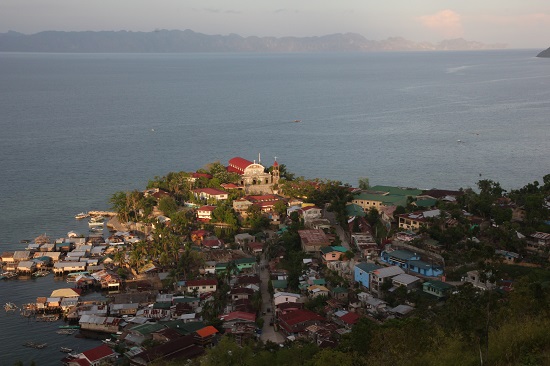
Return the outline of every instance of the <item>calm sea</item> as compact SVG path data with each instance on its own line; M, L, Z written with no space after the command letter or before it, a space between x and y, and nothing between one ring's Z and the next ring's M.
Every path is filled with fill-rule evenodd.
M47 54L0 53L0 251L22 248L21 239L32 239L44 233L56 239L71 230L86 231L85 224L75 222L74 214L92 209L109 209L108 196L119 190L143 189L149 178L172 171L195 170L216 159L224 163L234 155L253 160L261 153L262 164L270 165L275 158L300 176L336 179L355 185L359 177L368 177L371 183L426 188L474 187L478 179L495 179L506 189L517 188L550 173L550 88L550 60L535 58L536 50L508 50L504 51L342 54ZM58 340L51 324L30 323L13 314L1 314L2 340L0 344L0 366L35 359L39 365L59 365L59 345L66 345L68 337ZM0 282L0 304L10 301L21 304L67 284L50 278ZM27 340L41 341L51 337L53 346L39 351L25 349L20 345Z

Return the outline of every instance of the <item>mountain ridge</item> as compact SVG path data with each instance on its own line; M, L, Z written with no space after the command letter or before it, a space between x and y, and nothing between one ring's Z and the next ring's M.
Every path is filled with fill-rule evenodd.
M263 37L253 36L243 37L234 33L227 35L209 35L187 30L157 30L149 32L115 31L45 31L28 35L12 31L0 34L0 52L53 52L112 53L174 53L197 52L263 52L267 53L318 52L356 52L379 51L411 51L468 50L501 49L507 47L503 44L490 45L479 42L466 40L461 38L441 41L435 44L428 42L414 42L401 37L393 37L380 41L369 40L358 33L339 33L308 37Z

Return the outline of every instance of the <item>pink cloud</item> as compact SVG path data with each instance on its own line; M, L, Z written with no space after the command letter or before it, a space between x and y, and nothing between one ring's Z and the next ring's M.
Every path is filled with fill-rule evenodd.
M446 9L434 14L422 16L418 18L418 19L423 26L439 33L443 36L447 38L455 38L462 37L464 33L460 14L448 9Z

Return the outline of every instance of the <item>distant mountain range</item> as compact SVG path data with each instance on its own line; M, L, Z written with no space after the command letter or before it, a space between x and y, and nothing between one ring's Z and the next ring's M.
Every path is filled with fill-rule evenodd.
M541 52L537 55L537 57L550 58L550 48L547 49Z
M0 34L0 52L26 52L123 53L171 53L194 52L332 52L359 51L409 51L432 50L478 50L507 48L504 44L489 45L478 42L459 39L446 40L436 44L425 42L415 42L399 37L378 41L369 40L362 36L354 33L334 34L316 37L243 37L236 34L225 35L208 35L188 30L157 30L150 32L110 31L82 31L78 32L46 31L28 35L11 31Z

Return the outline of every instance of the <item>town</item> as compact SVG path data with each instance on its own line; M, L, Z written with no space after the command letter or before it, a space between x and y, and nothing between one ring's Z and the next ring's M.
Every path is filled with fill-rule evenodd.
M68 232L67 237L53 240L44 235L26 244L25 250L1 253L4 279L52 275L66 279L67 287L48 294L37 294L36 302L27 304L6 303L5 309L37 321L65 321L58 331L103 340L102 345L77 354L66 348L63 366L199 364L203 365L326 364L457 364L544 364L550 355L548 328L550 319L550 176L507 193L496 181L480 180L475 189L421 189L370 184L368 178L360 178L357 188L337 181L296 177L275 159L268 168L261 163L234 156L226 165L216 161L195 172L174 172L152 179L144 191L116 192L111 196L112 212L84 212L75 218L88 221L89 233ZM85 293L103 291L106 300L85 300Z

